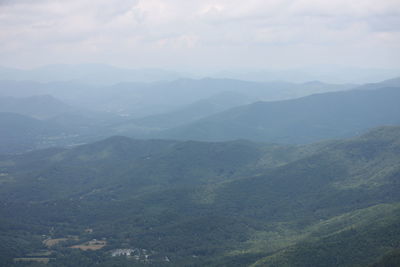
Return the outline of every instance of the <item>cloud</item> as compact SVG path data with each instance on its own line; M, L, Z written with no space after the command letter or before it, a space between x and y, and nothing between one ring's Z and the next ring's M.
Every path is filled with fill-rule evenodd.
M281 56L293 54L301 48L310 51L317 46L319 51L330 51L333 57L347 52L350 57L347 63L352 63L351 54L361 46L363 52L368 51L370 57L380 57L379 51L385 50L384 55L393 54L393 62L387 62L393 65L394 59L398 59L395 48L399 49L400 23L400 5L398 0L356 0L352 1L338 0L249 0L245 1L233 0L179 0L68 0L34 0L0 0L0 57L10 64L30 65L60 61L80 62L96 59L116 64L128 64L134 60L136 65L144 64L157 65L158 59L175 57L174 65L204 62L204 55L211 54L214 60L230 62L225 55L227 51L235 51L236 55L230 55L240 60L246 56L257 61L260 53L269 54L281 51ZM320 57L310 52L309 61L318 63ZM144 58L146 62L136 62L136 58Z

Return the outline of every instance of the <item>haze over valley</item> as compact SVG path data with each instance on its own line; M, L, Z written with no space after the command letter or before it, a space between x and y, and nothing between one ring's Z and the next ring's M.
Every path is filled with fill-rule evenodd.
M355 267L400 267L400 5L395 1L282 1L161 1L157 0L73 1L7 1L0 3L0 267L183 266Z

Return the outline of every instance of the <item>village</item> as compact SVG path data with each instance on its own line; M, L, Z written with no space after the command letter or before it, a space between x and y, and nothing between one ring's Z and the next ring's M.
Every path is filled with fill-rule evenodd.
M150 263L154 261L161 262L159 261L170 262L169 257L157 255L157 253L143 248L116 248L107 250L108 243L106 238L96 239L94 238L88 241L83 241L79 236L73 235L68 235L65 237L54 237L43 235L43 239L42 243L44 247L43 249L28 254L21 257L14 258L14 263L23 262L35 262L47 264L51 261L55 261L57 259L53 255L59 250L66 249L78 249L82 251L96 251L103 250L104 253L110 257L124 257L130 260L145 263ZM94 229L85 229L85 234L92 234Z

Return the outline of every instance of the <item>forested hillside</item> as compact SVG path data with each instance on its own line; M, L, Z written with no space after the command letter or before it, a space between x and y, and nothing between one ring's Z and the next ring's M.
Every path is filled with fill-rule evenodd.
M399 245L400 199L399 191L400 159L400 127L382 127L356 138L301 146L281 146L239 141L215 143L156 140L141 141L123 137L115 137L99 142L70 149L50 149L12 156L2 156L0 160L1 184L0 193L1 209L2 263L9 267L14 260L39 254L49 259L48 266L94 266L108 266L113 263L122 266L148 264L171 266L304 266L349 266L373 264L386 259ZM85 250L68 248L94 239L104 242L99 250ZM112 250L125 248L141 250L139 257L111 256ZM65 238L63 242L47 247L41 241Z
M232 140L240 138L267 142L290 143L308 143L333 138L349 137L365 131L370 128L385 125L398 125L400 121L400 104L400 87L381 88L367 90L366 88L341 92L318 94L292 100L268 102L259 102L231 109L176 128L165 131L159 136L182 139L217 141Z
M0 267L337 267L400 267L400 0L365 1L325 0L178 1L174 0L89 0L57 1L0 0Z

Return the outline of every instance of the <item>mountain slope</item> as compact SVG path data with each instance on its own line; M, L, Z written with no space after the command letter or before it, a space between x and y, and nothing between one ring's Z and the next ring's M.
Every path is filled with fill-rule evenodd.
M124 137L112 137L102 141L69 149L48 150L52 152L43 157L41 151L15 156L9 160L14 164L7 171L13 171L13 176L21 180L21 193L17 190L11 191L14 197L39 199L43 200L52 196L61 196L61 191L55 191L51 189L64 185L63 190L66 195L77 195L85 193L100 186L113 191L117 188L117 192L112 194L121 198L124 194L145 191L152 187L165 189L176 186L185 186L220 181L230 177L237 177L244 169L248 172L280 164L298 156L295 148L264 145L243 141L236 141L224 143L182 142L162 140L135 140ZM40 195L26 194L25 189L30 190L34 188ZM268 158L274 158L269 162L262 162ZM40 194L45 193L45 198ZM120 186L126 184L125 188ZM24 171L28 168L29 172Z
M38 151L20 155L0 157L0 202L0 215L8 220L0 223L0 230L10 243L15 242L11 248L21 246L20 254L5 247L0 254L5 255L5 262L41 246L32 246L44 234L54 238L77 234L82 241L69 241L71 245L92 238L106 238L108 245L98 252L73 254L67 247L57 249L55 266L72 266L73 261L67 261L68 257L88 260L88 266L99 259L106 265L115 261L108 253L113 248L144 248L159 255L153 259L155 264L182 266L244 266L255 264L273 266L311 266L342 266L373 263L396 247L400 234L397 230L399 221L400 127L382 127L356 138L302 146L287 146L265 145L243 141L217 143L168 141L162 140L141 141L123 137L115 137L99 142L70 149L55 149ZM133 262L123 258L119 260L128 265ZM87 227L93 230L92 234L84 234ZM317 252L319 257L307 257ZM167 256L171 263L163 261Z
M243 95L251 99L260 100L276 100L293 98L319 92L347 90L354 87L354 85L343 85L316 83L299 84L280 82L262 83L224 79L211 79L182 79L164 82L144 83L125 82L106 86L96 86L75 82L56 82L44 83L21 81L0 81L0 95L6 96L25 97L47 94L51 95L71 105L92 110L128 115L137 118L173 111L201 100L206 99L227 91Z
M360 86L360 88L365 89L376 89L384 87L400 87L400 77L396 77L396 78L389 79L378 83L368 83L364 85Z
M200 100L188 105L167 113L140 118L132 120L129 122L124 122L116 128L120 131L132 134L132 132L128 127L143 127L153 131L156 130L167 129L188 123L228 109L233 107L251 103L251 98L241 94L233 92L223 92L208 98Z
M260 102L236 108L205 118L193 123L166 131L161 135L170 138L200 140L229 140L241 138L253 140L283 143L306 143L325 139L347 137L380 125L395 125L400 123L400 87L393 88L382 88L375 90L355 90L344 92L339 92L314 95L298 99L274 102Z
M53 137L60 136L67 134L67 131L61 127L50 123L19 114L2 112L0 114L0 123L1 127L0 136L0 154L22 152L40 147L46 146L47 143L51 143Z
M15 113L23 115L29 116L40 119L45 119L66 113L75 111L75 109L59 100L49 95L37 95L29 97L24 98L6 97L0 97L0 112L4 112Z
M400 208L399 204L382 204L342 215L338 218L334 218L326 221L316 226L316 230L312 232L313 237L256 262L253 266L366 266L372 262L379 259L385 252L391 252L391 249L383 248L384 244L390 244L393 249L400 245L399 241L400 233L398 229L400 225ZM324 235L318 227L322 227L326 228L337 227L334 231L331 230ZM396 265L387 265L390 266L398 266ZM337 222L340 224L338 228Z

